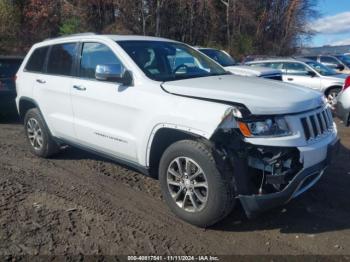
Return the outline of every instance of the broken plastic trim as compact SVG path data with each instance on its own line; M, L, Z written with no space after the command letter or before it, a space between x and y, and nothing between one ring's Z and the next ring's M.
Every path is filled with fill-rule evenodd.
M280 206L290 201L292 198L297 196L299 191L302 192L309 188L313 185L319 180L323 173L327 165L327 159L316 165L306 169L299 171L288 185L283 190L279 192L262 195L240 195L236 198L240 199L242 205L248 218L253 218L261 212ZM310 178L311 178L310 182L306 184L304 183Z

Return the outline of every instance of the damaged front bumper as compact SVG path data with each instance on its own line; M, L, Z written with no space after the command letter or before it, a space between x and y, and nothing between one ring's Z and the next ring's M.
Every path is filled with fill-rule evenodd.
M306 191L314 185L322 176L325 170L330 163L333 156L338 150L340 144L338 137L327 146L327 154L325 158L320 162L309 167L301 169L288 184L283 190L278 192L265 194L244 195L240 195L237 197L241 202L246 214L249 218L253 218L258 214L266 210L280 206L288 202L292 199L296 197Z

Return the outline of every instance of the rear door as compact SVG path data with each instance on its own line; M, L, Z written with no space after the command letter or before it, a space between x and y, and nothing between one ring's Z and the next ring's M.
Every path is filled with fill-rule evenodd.
M283 81L303 86L314 89L319 90L321 89L321 82L320 77L310 75L310 71L311 71L307 66L302 63L296 62L284 62L283 65L282 69L283 75Z
M44 67L44 73L36 75L33 94L36 101L38 101L40 108L53 135L59 138L73 138L75 133L74 130L74 120L70 94L70 89L72 80L74 65L76 58L78 44L73 42L69 43L57 44L50 47L46 64Z

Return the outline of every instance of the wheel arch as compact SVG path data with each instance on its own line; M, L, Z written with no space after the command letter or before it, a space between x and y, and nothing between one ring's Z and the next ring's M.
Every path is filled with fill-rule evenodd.
M20 118L21 118L23 121L25 116L28 111L34 108L38 109L39 112L44 122L45 127L47 128L50 135L52 135L51 131L43 114L38 104L34 99L27 97L21 97L19 100L18 105L18 109Z
M169 146L178 141L188 139L196 140L201 139L208 140L203 133L196 131L198 130L185 129L175 125L170 125L168 124L156 129L152 134L149 140L147 149L146 160L147 166L149 167L150 175L153 177L158 178L158 173L159 163L162 156L165 151Z
M25 114L31 109L36 108L41 112L37 102L33 99L28 97L21 97L19 101L18 106L19 115L21 119L24 119Z
M340 85L333 85L328 87L324 90L324 94L327 96L329 91L332 89L338 88L342 89L342 86Z

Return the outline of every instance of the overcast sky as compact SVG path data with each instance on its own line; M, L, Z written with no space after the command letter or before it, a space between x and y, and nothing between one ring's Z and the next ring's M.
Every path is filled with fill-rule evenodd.
M314 46L333 45L337 45L350 44L350 0L319 0L319 10L321 14L320 18L310 24L311 29L317 32L310 45Z

